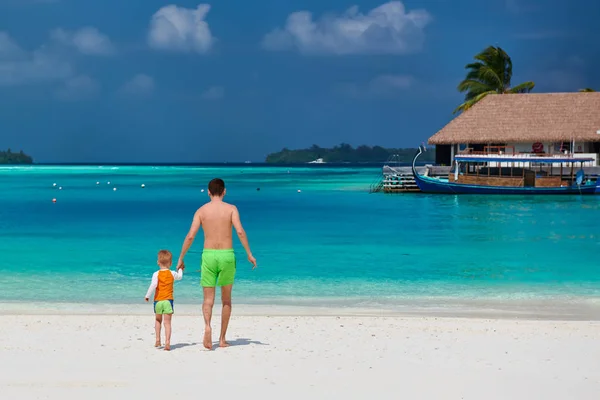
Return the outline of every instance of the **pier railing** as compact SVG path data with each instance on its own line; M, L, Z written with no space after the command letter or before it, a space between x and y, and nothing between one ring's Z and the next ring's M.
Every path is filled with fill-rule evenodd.
M382 169L382 175L376 181L371 184L369 192L374 193L378 192L391 193L418 192L419 190L414 178L411 167L407 166L394 166L384 165ZM431 176L445 176L450 172L450 167L445 167L428 165L416 167L418 173Z

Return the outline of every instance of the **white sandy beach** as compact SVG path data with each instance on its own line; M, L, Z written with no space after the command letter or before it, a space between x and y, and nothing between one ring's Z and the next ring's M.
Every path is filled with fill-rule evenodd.
M312 398L459 399L597 399L600 392L600 322L401 316L263 316L235 315L235 308L228 336L233 347L207 352L201 347L202 321L200 315L175 315L173 322L172 352L154 349L153 320L152 315L49 315L38 313L2 315L0 355L2 362L0 389L1 399L153 399L157 398L196 399L222 394L224 398ZM218 332L218 314L213 329Z

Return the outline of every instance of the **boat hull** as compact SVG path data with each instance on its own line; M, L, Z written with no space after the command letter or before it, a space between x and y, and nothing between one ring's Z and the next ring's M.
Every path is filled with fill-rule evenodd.
M412 165L412 169L415 181L421 192L427 193L444 194L491 194L508 195L512 194L519 195L587 195L600 194L600 179L599 177L597 183L578 186L550 187L526 187L504 186L493 186L458 183L420 175L416 172L415 164L418 157L423 151L419 146L419 151L414 157Z
M476 185L460 184L459 183L445 182L435 178L424 177L415 175L415 181L420 190L425 193L458 194L515 194L520 195L525 194L548 195L556 195L560 194L569 195L586 195L597 194L600 190L596 185L589 185L549 188L545 187L512 187L508 186L504 187Z

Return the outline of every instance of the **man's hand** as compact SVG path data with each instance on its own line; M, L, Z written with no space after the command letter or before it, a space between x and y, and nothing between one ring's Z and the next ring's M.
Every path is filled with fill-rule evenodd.
M252 269L255 270L253 269L257 268L257 262L255 258L254 258L252 254L248 254L248 261L253 265Z
M149 302L149 298L146 297L145 300L147 302Z
M176 269L183 269L185 268L184 261L183 259L179 259Z

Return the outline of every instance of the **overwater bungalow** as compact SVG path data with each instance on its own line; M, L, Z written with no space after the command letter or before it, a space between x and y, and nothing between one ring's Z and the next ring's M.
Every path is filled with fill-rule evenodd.
M547 94L512 94L490 95L450 122L441 130L429 139L429 144L436 145L436 163L453 166L453 172L449 176L435 178L419 174L414 167L417 156L413 162L413 173L417 185L421 191L430 193L549 194L593 194L599 192L598 168L600 156L600 93L551 93Z
M600 167L600 92L577 92L571 93L515 94L488 95L474 106L451 121L427 141L436 147L436 165L453 165L457 155L502 153L508 151L518 154L553 155L565 155L575 158L588 159L584 163L585 167Z

